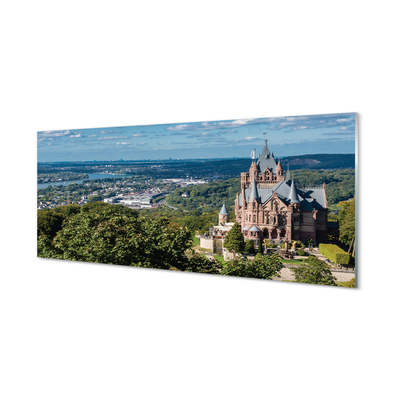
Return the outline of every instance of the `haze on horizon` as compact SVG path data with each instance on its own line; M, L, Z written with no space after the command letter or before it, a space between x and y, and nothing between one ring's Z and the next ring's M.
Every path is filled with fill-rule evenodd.
M264 132L267 132L268 146L276 157L281 157L305 154L355 154L355 113L341 113L303 116L281 117L167 124L105 128L41 131L37 133L38 147L38 162L60 161L127 160L149 160L219 158L249 157L252 150L256 149L256 156L263 150L265 137Z

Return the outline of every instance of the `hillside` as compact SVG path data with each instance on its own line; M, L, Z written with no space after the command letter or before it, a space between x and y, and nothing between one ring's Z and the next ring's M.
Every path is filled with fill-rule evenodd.
M285 157L280 159L282 165L285 170L289 163L290 170L303 169L330 169L351 168L355 168L355 154L315 154L313 155L309 155L293 156Z
M233 210L236 193L240 191L240 177L201 185L194 185L184 188L179 188L172 194L167 197L167 204L180 209L190 210L202 209L203 212L210 212L219 210L224 202L229 210ZM339 202L354 197L355 191L355 169L343 169L331 171L304 169L291 172L291 175L295 180L297 187L308 186L306 187L321 186L325 182L328 188L326 188L329 205L333 207ZM188 193L189 197L181 197L184 192Z
M47 174L68 173L111 173L133 175L137 177L157 179L183 178L190 177L198 179L205 179L209 181L223 180L240 177L241 172L248 171L251 164L251 158L235 158L233 159L175 160L145 161L133 161L87 162L83 163L75 162L53 163L38 163L38 172ZM355 154L315 154L313 155L307 155L293 156L280 158L283 168L287 169L288 162L290 166L290 170L305 169L328 169L355 168Z

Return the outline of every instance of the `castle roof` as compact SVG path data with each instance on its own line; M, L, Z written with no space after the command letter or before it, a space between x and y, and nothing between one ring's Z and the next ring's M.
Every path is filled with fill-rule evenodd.
M259 232L260 230L260 228L259 230L255 224L254 226L253 226L248 230L254 232Z
M291 180L291 178L289 168L289 163L287 166L287 171L285 179L285 182L287 182Z
M267 140L265 140L265 145L263 150L257 161L257 166L260 172L264 172L268 167L274 174L276 171L276 164L274 158L269 149L267 145Z
M294 179L293 178L291 183L290 190L290 203L300 203L295 186L294 181Z
M250 198L250 202L251 202L255 199L258 202L260 202L259 196L258 194L256 181L254 176L251 188Z
M323 188L305 188L303 189L295 188L296 194L302 210L309 211L316 209L324 209L326 200ZM291 203L291 186L284 182L280 182L272 188L258 188L257 191L260 203L264 204L270 200L275 191L278 197L278 198L288 205ZM250 196L252 188L247 188L244 195L246 200ZM239 202L239 206L243 206L243 199L240 193L238 197Z
M228 213L225 203L226 202L224 202L222 207L219 213L219 215L229 215L229 211Z

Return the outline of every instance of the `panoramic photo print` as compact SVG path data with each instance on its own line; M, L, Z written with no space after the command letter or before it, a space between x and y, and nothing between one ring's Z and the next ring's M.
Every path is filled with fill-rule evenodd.
M356 113L343 113L302 116L278 117L104 128L39 131L37 135L37 256L45 258L251 278L352 288L356 287L355 187Z

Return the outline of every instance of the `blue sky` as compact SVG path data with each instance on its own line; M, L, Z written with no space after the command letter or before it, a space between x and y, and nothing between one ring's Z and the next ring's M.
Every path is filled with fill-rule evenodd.
M303 116L245 119L138 126L84 129L69 129L38 132L38 161L80 161L103 160L124 160L196 158L211 158L250 157L251 150L256 149L257 156L263 149L266 131L270 150L278 157L294 155L326 153L355 153L355 113L344 113Z

